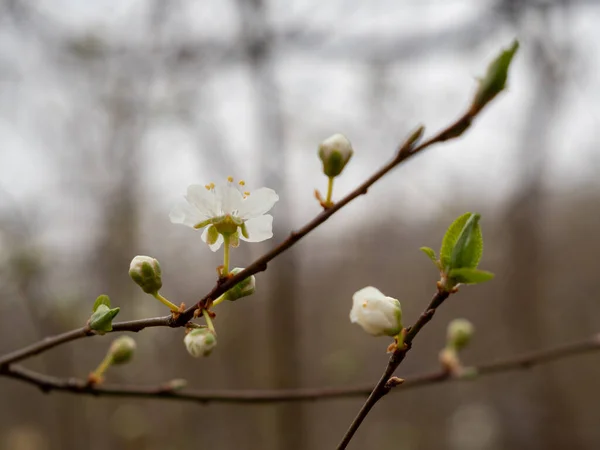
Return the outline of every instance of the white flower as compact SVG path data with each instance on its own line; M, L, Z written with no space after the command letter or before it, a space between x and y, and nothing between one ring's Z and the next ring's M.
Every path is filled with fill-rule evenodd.
M196 229L205 228L201 237L210 247L214 251L218 250L224 241L223 234L231 235L232 246L236 246L240 239L250 242L260 242L272 237L272 216L264 213L269 211L279 199L278 195L271 189L263 187L251 192L243 192L232 184L233 180L230 176L227 184L216 186L212 183L206 186L196 185L190 185L187 190L186 201L176 205L170 214L171 223L182 224ZM239 187L244 186L244 181L239 181Z
M208 356L216 346L217 342L215 334L210 330L206 328L198 328L189 332L184 339L184 343L188 352L194 357Z
M368 333L375 336L387 335L392 336L399 334L402 329L402 313L400 303L397 299L386 296L377 289L369 286L357 291L353 296L353 306L350 313L350 319L352 323L357 323Z
M323 170L325 174L330 177L338 176L353 155L353 149L349 140L343 134L334 134L320 143L319 148L319 156L323 163Z

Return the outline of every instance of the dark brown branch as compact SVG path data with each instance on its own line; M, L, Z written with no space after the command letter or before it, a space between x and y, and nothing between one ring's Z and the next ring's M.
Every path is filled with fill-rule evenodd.
M114 323L112 331L131 331L136 332L148 327L164 326L173 327L185 326L193 317L194 311L210 302L244 279L266 269L269 262L294 245L310 232L322 224L334 214L356 198L366 193L372 185L397 166L404 161L420 152L433 144L457 137L470 126L473 116L468 112L453 124L419 145L415 146L414 133L399 148L394 158L354 190L347 195L330 208L324 210L311 221L297 231L292 231L287 239L261 257L241 272L223 282L218 282L216 286L198 302L176 318L169 316ZM84 327L36 342L26 347L0 357L0 368L9 364L20 361L67 342L96 334Z
M352 387L276 390L224 390L220 391L204 390L174 390L168 382L162 385L144 387L136 385L109 385L89 386L86 381L75 379L63 379L38 373L19 366L8 366L0 370L0 375L19 380L37 387L46 393L54 391L93 396L124 397L176 400L203 403L225 403L252 404L301 401L323 401L339 398L368 397L373 390L372 384ZM549 349L492 362L473 367L479 376L489 375L517 370L521 370L563 359L600 350L600 334L584 340ZM459 380L443 369L413 377L392 390L398 392L440 383ZM391 390L386 387L385 394Z
M89 336L93 336L97 334L86 326L54 336L47 337L42 340L23 348L7 354L0 357L0 369L9 364L18 362L46 351L52 348L77 339ZM151 318L129 321L113 323L113 331L126 331L137 332L145 328L161 326L167 326L171 323L170 316Z
M182 326L192 318L195 310L202 307L222 294L239 282L252 275L265 270L269 262L294 245L305 236L326 221L334 214L359 196L366 194L369 188L386 174L403 162L434 144L458 137L470 126L474 117L471 113L467 112L454 123L434 136L419 145L415 145L414 133L410 135L397 151L395 157L360 185L336 203L332 207L325 209L311 221L298 230L291 232L287 239L255 261L241 272L223 282L218 283L214 288L195 305L189 308L174 321L177 325Z
M450 293L440 289L434 296L426 309L420 316L416 323L408 330L404 340L404 346L400 347L393 352L388 362L386 369L378 382L363 405L347 431L337 449L340 450L345 449L357 430L360 426L375 404L385 395L391 390L388 384L390 378L401 363L412 346L412 342L419 332L432 318L437 308L449 297Z

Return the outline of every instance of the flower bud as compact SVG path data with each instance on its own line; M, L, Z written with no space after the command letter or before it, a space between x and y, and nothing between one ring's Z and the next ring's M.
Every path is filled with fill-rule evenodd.
M455 319L448 324L447 335L447 342L448 346L458 351L464 349L470 341L474 333L474 327L471 322L465 319Z
M255 286L256 282L254 276L251 276L238 283L232 288L227 291L224 295L225 299L230 301L234 301L240 298L251 295L255 292ZM245 269L241 268L235 268L231 270L231 274L236 275Z
M185 337L184 343L188 352L194 357L209 356L217 344L216 335L210 330L206 328L199 328L191 330Z
M474 98L470 113L473 115L477 113L500 92L505 88L508 75L508 71L513 58L519 46L519 42L515 40L509 49L503 50L497 58L489 64L485 77L479 81L479 87Z
M134 339L128 336L122 336L113 341L109 349L109 354L112 359L112 364L123 364L129 362L133 356L136 346Z
M161 271L160 266L157 260L148 256L135 256L131 262L129 272L130 277L141 287L143 291L149 294L154 294L158 292L162 286Z
M379 336L383 335L394 336L398 335L402 329L402 314L400 302L396 299L386 296L377 289L373 287L366 287L356 292L353 296L353 306L350 313L350 319L352 323L357 323L368 333L375 336Z
M345 166L353 155L353 150L350 142L343 134L334 134L320 143L319 148L319 156L323 164L323 172L329 177L336 177L341 173Z

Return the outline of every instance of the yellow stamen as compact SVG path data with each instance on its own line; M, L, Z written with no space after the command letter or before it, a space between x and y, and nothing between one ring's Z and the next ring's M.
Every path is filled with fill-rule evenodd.
M227 179L228 182L231 183L232 183L234 179L233 178L232 176L229 176Z
M245 186L245 182L244 180L240 180L238 184L241 186Z
M245 191L244 194L245 196L249 196L250 194L250 192L249 191Z
M208 190L212 189L210 188L212 187L208 184L204 186L206 187L205 188Z

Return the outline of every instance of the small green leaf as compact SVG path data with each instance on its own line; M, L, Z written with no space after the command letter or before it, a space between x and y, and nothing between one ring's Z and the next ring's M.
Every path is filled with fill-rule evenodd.
M490 272L471 268L456 268L458 269L453 269L449 272L448 276L452 281L456 283L469 284L477 284L485 282L490 280L494 278L494 274Z
M481 230L479 224L480 214L471 214L468 218L457 239L451 254L449 266L450 269L459 268L476 268L481 258L483 250L483 240Z
M90 318L89 325L90 329L94 330L99 332L99 334L103 334L106 332L112 331L112 321L119 312L120 308L118 307L111 309L104 304L100 304Z
M472 113L477 113L500 92L505 88L508 75L508 71L513 58L519 46L518 40L515 40L509 49L504 50L492 61L488 67L487 72L484 78L480 80L479 88L475 96L472 106Z
M437 258L434 250L428 247L421 247L420 250L426 254L436 266L437 267L439 268L439 263L437 260Z
M444 270L449 267L452 254L454 248L460 234L469 218L470 218L473 213L467 212L456 219L448 228L444 236L440 250L440 261Z
M106 295L99 295L95 301L93 308L93 313L97 310L100 305L106 305L109 309L111 305L109 297Z

